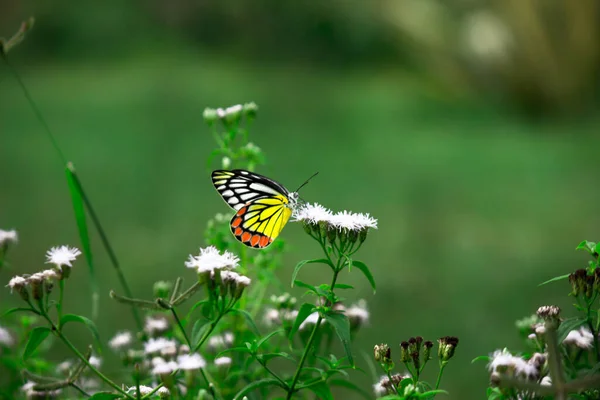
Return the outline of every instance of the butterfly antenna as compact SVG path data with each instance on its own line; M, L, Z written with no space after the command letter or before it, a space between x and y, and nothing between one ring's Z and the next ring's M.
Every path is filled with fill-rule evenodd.
M319 172L314 173L311 177L309 177L302 185L301 184L295 192L297 193L298 191L308 183L309 183L309 181L317 175L318 175Z

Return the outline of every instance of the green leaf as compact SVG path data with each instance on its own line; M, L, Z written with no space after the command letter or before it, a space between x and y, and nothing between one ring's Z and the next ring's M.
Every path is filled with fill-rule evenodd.
M31 312L35 314L39 315L39 312L31 308L25 307L18 307L16 308L12 308L3 313L0 317L1 318L7 317L8 316L14 313L19 312Z
M206 319L198 319L194 324L194 325L192 329L191 341L194 347L198 346L199 342L201 339L205 331L205 329L208 325L206 324L210 322L210 321Z
M584 239L576 248L576 250L584 250L591 254L593 254L595 250L596 244L597 243L585 240Z
M259 349L260 347L274 336L276 335L284 332L283 328L270 333L263 338L262 338L258 341L256 345L256 349Z
M123 395L109 392L98 392L89 397L90 400L111 400L123 398Z
M278 380L269 378L268 379L264 379L252 382L245 387L239 392L235 395L234 400L242 399L245 395L251 392L256 389L269 386L276 386L280 387L285 390L288 388L281 384Z
M574 330L578 328L587 322L587 319L582 317L573 317L563 321L558 328L557 333L557 340L559 344L566 338L570 331Z
M376 284L372 274L371 273L367 265L360 261L353 260L352 265L359 269L365 276L371 285L374 295L376 291Z
M69 162L66 167L66 175L67 181L71 195L73 209L83 252L87 262L90 275L91 284L92 308L92 316L95 318L97 311L99 295L98 287L96 279L92 253L88 230L81 186L75 172L73 164Z
M480 361L484 361L488 362L491 361L491 357L486 355L484 356L479 356L475 358L470 362L474 363Z
M307 389L308 389L314 393L318 399L325 400L332 400L334 399L330 389L327 383L325 382L319 382L321 383L314 384L307 387Z
M564 275L558 276L550 279L538 285L538 286L542 286L552 282L568 279L570 274L566 274Z
M351 285L345 284L340 284L336 283L334 286L335 289L353 289L355 288Z
M303 282L298 280L295 280L294 283L296 286L301 287L307 289L312 292L318 295L319 295L318 289L314 286Z
M444 390L439 389L435 390L432 390L421 393L417 396L420 398L429 398L430 396L434 396L438 394L442 394L449 395L449 392L448 392Z
M260 332L258 328L253 320L252 316L247 311L240 309L232 309L228 312L230 313L237 314L241 314L246 320L248 324L250 329L256 336L260 336Z
M246 346L239 346L237 347L229 348L222 351L218 353L214 358L218 358L226 354L234 352L245 353L252 353L253 351L249 348Z
M66 314L61 318L60 323L61 329L67 322L76 322L84 324L88 328L92 334L95 341L98 347L101 348L101 343L98 331L96 326L94 322L86 317L73 314Z
M348 317L341 313L331 312L325 315L325 319L333 326L342 344L350 365L354 367L354 362L350 346L351 345L350 328Z
M291 282L291 287L294 287L295 281L298 274L302 267L307 264L318 263L320 263L328 265L333 268L333 266L329 260L324 258L320 259L318 259L304 260L300 261L295 267L292 275Z
M35 327L31 332L25 349L23 355L23 359L25 360L31 356L43 341L47 338L51 331L48 327Z
M363 397L368 400L371 400L372 398L373 397L371 393L364 390L357 385L348 380L344 379L332 379L328 381L330 385L335 386L344 387L358 393Z
M264 363L266 363L272 359L277 358L283 358L293 362L296 362L297 360L287 353L283 352L280 352L276 353L271 353L259 355L259 356Z
M313 304L308 303L304 303L301 307L296 318L288 336L290 341L294 338L293 337L298 330L300 326L308 316L314 312L315 308Z

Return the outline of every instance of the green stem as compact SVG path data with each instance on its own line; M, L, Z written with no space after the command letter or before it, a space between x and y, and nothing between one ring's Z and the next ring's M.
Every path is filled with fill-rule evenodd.
M103 245L116 272L121 285L127 297L131 298L133 297L132 292L123 273L118 260L101 223L86 193L83 188L80 180L73 167L71 170L72 175L86 207L97 231L99 235ZM142 320L136 307L131 306L132 313L138 329L140 331L144 330Z
M134 398L124 391L120 386L116 384L97 369L93 365L89 363L89 361L64 335L57 327L45 312L42 312L43 317L46 319L51 326L52 330L59 338L88 368L102 380L118 392L129 399L133 399Z
M396 385L393 384L392 376L391 375L391 370L388 368L386 368L384 369L386 373L390 383L393 388L395 393L398 394L398 391Z
M190 349L192 348L192 344L177 314L175 308L170 308L170 309L175 320L178 326L186 341L186 342Z
M438 376L436 381L435 390L438 390L439 388L439 387L443 373L444 370L447 364L446 362L441 362L440 364L440 368Z
M321 322L323 318L320 314L312 331L301 358L294 375L292 379L292 382L287 392L286 400L290 400L294 392L296 384L297 384L302 367L307 357Z
M277 380L278 380L282 387L287 387L287 384L274 372L269 368L265 362L260 360L261 359L256 358L256 359L266 371L270 374Z
M62 306L63 302L64 286L64 280L62 279L60 280L59 281L59 297L58 301L56 305L58 321L58 327L59 331L62 327L61 325L62 317Z

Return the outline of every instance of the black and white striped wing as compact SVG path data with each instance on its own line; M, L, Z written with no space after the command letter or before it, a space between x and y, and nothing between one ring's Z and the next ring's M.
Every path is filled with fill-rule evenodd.
M287 189L280 184L264 176L249 171L239 170L217 170L212 172L212 180L213 184L226 203L232 208L237 211L250 202L265 197L283 196L287 200L289 193Z

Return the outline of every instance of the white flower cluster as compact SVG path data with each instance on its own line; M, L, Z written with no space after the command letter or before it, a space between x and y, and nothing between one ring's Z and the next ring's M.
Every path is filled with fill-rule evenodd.
M146 317L145 321L144 330L150 337L155 337L160 335L169 330L170 325L167 319L163 316L159 315L160 316L150 316Z
M196 269L197 273L200 274L209 273L211 277L214 277L214 270L233 269L239 267L239 258L226 250L222 255L213 245L206 248L201 248L198 256L194 256L190 255L188 261L185 262L186 267Z
M391 379L387 376L381 376L380 381L373 385L373 389L376 397L381 397L392 394L396 394L394 388L398 387L399 384L403 379L411 377L410 376L401 374L395 374L391 375Z
M208 348L214 351L219 351L226 348L231 347L234 341L235 337L232 332L226 332L221 335L215 335L210 337L207 344Z
M546 358L545 354L536 353L528 360L513 355L506 349L495 351L492 355L488 367L491 374L491 378L492 382L497 380L502 376L515 377L527 380L538 380L540 377L541 370Z
M296 221L300 221L314 225L323 222L329 226L339 230L354 231L362 231L370 228L377 229L377 220L368 214L349 212L345 210L341 212L334 213L321 205L316 203L312 204L304 203L294 211L294 216Z
M2 230L0 228L0 246L2 246L9 243L10 242L17 243L18 239L17 231L13 230L8 231Z
M61 267L64 266L72 267L71 262L75 260L81 253L77 248L65 246L51 248L46 254L47 259L46 263L50 263L55 264L57 268L53 269L49 269L29 275L12 277L7 286L11 289L11 293L14 289L20 290L25 287L45 281L56 280L62 279L64 271Z
M592 348L593 344L594 336L586 327L582 327L577 330L571 330L563 341L563 344L567 345L571 345L586 350Z
M14 338L13 338L8 330L0 326L0 346L9 347L11 347L14 343Z

